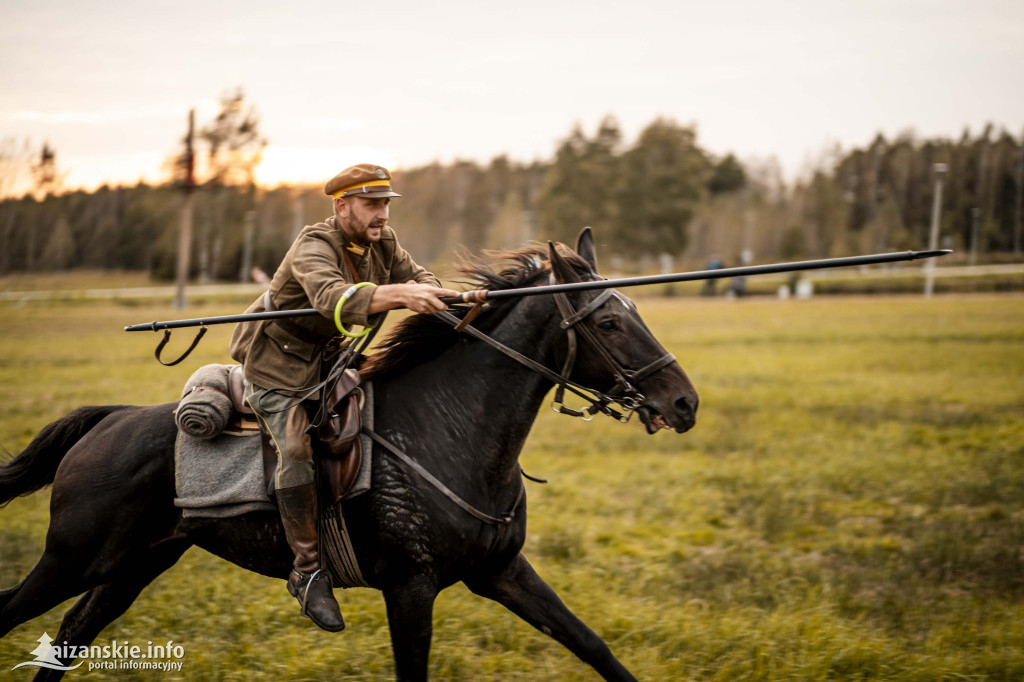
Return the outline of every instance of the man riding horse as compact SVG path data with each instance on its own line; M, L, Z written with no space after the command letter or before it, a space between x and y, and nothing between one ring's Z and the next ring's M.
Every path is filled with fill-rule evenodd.
M389 171L373 164L359 164L344 170L325 184L325 193L333 198L334 214L323 222L303 228L278 267L267 292L250 306L246 312L316 308L322 316L257 321L237 325L230 344L230 356L244 366L244 375L250 385L246 400L256 413L262 430L269 436L277 449L278 463L274 478L276 497L287 540L296 558L286 587L302 606L302 613L324 630L335 632L345 628L328 574L321 571L318 548L316 483L305 408L295 398L320 380L322 360L351 341L340 335L336 323L373 326L375 314L403 307L418 313L431 313L446 308L440 297L458 293L441 287L438 278L416 263L400 245L388 221L390 198L402 196L392 191Z

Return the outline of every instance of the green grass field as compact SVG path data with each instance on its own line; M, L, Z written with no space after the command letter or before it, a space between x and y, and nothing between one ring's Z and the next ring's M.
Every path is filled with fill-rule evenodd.
M573 610L608 642L620 659L642 680L1024 680L1024 296L964 297L738 301L644 298L639 305L650 327L683 364L702 397L697 427L689 434L647 436L639 424L620 425L604 418L587 425L543 410L521 460L527 472L551 479L547 487L529 483L530 527L525 553ZM181 673L69 673L68 679L389 679L392 663L382 598L372 590L338 592L350 628L340 636L321 632L302 618L280 582L255 576L193 548L100 637L139 644L172 640L186 649ZM0 306L0 444L17 453L43 425L81 404L148 403L173 400L190 372L203 363L226 362L227 328L215 328L183 367L164 369L151 358L158 335L121 333L126 324L182 316L168 308L104 304ZM499 607L456 586L439 596L430 671L439 680L594 680L597 676L564 649ZM0 509L0 589L12 586L26 574L43 550L50 493L46 490ZM30 679L32 670L10 668L28 659L44 630L54 637L68 603L14 630L0 642L0 668L7 679ZM190 309L186 315L236 312L239 305ZM176 349L185 348L187 334L177 334Z

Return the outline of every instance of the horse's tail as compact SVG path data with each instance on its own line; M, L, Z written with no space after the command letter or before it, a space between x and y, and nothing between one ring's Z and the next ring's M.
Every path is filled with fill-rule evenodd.
M63 458L75 443L107 416L129 406L123 405L81 407L45 427L24 450L9 462L0 467L0 506L5 505L15 497L28 495L53 482L57 469Z

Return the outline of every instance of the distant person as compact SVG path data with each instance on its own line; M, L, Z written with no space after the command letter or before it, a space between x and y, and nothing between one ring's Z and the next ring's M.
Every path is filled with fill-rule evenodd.
M251 385L247 390L247 401L256 413L262 430L271 437L277 450L278 463L274 478L277 501L287 541L296 558L286 587L302 606L302 613L326 631L341 631L345 626L328 574L323 572L318 551L318 509L311 447L304 431L309 422L303 404L293 404L304 388L317 385L329 342L334 351L352 342L339 334L334 319L337 312L343 324L372 325L376 313L403 307L418 313L432 313L447 307L439 298L459 294L441 287L439 279L416 263L399 244L395 232L388 224L390 198L402 196L392 191L389 171L373 164L359 164L344 170L326 183L324 192L333 198L334 214L321 223L303 228L280 264L265 295L258 298L246 312L316 308L321 316L253 321L237 325L230 344L231 357L244 365L244 376ZM365 281L372 286L355 287Z
M746 276L741 276L732 278L729 285L728 294L733 297L739 298L745 295L747 280Z
M271 279L262 269L255 265L251 270L251 277L254 282L262 284L270 284Z
M727 295L731 297L739 298L745 295L746 291L747 280L747 276L739 276L731 279ZM744 249L739 256L738 260L742 266L746 266L750 264L753 258L752 253L749 249Z
M717 279L708 279L710 280L705 280L701 292L701 296L715 296L717 293ZM713 253L706 267L706 270L714 270L721 269L725 266L718 255Z

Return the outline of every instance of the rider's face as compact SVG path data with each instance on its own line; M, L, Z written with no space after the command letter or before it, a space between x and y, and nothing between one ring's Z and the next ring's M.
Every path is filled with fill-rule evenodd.
M379 198L347 197L336 199L335 206L340 226L347 236L354 241L366 244L379 241L382 231L388 220L390 198Z

